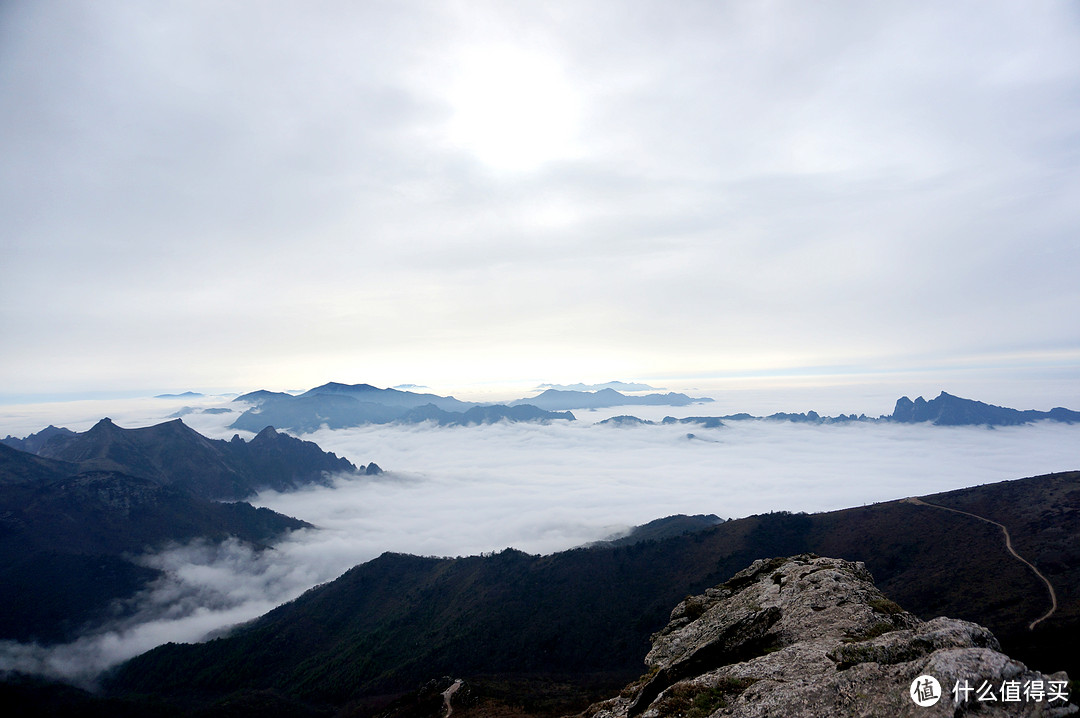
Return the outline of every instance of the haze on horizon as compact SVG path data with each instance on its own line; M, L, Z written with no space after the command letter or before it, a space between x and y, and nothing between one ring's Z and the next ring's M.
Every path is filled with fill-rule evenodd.
M976 376L987 382L1040 382L1076 397L1080 383L1079 204L1080 12L1069 2L683 3L295 3L155 4L116 1L0 5L0 223L5 272L0 287L0 395L8 398L153 390L311 387L325 381L439 385L528 380L556 382L791 376Z

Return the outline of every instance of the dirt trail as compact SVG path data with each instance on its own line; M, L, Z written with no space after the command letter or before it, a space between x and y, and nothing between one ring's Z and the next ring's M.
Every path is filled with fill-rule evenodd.
M1034 630L1035 626L1055 613L1058 605L1056 593L1051 583L1034 565L1019 555L1013 548L1010 535L1007 528L1002 524L984 517L968 512L926 502L917 497L910 497L904 500L913 504L935 508L969 516L994 525L1000 528L1004 535L1006 548L1012 556L1029 567L1036 576L1043 581L1047 588L1051 599L1051 607L1047 613L1033 621L1029 625L1029 630Z
M453 713L453 709L451 705L452 696L461 688L463 681L460 679L456 679L454 683L445 690L442 694L444 702L445 713L443 718L448 718Z

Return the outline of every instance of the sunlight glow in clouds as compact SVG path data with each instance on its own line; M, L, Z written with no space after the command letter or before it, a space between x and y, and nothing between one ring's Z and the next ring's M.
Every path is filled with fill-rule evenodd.
M579 99L558 64L551 58L509 44L467 47L460 54L446 95L453 112L446 129L450 143L468 151L484 164L496 170L523 171L534 169L547 162L569 158L577 154L576 133L581 110Z
M1078 324L1064 320L1080 302L1078 123L1080 119L1080 17L1069 2L697 2L471 2L150 4L75 0L63 3L0 3L0 225L6 272L0 287L0 397L162 386L312 385L330 378L381 383L446 380L580 380L587 374L665 377L845 365L865 371L912 370L965 358L1002 367L1008 355L1048 356L1078 351Z

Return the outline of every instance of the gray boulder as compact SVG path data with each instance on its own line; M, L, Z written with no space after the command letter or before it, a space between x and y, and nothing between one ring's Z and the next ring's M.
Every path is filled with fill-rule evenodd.
M1068 678L1063 672L1045 676L1004 655L991 632L975 623L945 618L923 622L882 595L863 564L805 554L788 558L758 560L727 582L683 601L672 612L669 624L653 637L651 650L646 657L647 673L612 699L592 706L582 714L583 718L704 718L715 716L814 718L821 716L958 716L970 713L982 716L1065 716L1078 711L1068 700ZM924 707L915 701L939 696L936 703ZM924 676L933 677L939 685L926 684Z

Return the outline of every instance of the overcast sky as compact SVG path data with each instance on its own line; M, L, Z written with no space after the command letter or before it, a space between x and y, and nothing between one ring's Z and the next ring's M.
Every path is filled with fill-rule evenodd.
M1046 373L1078 387L1080 359L1080 12L1073 2L345 2L104 2L0 3L0 337L0 396L127 390L305 388L330 380L387 384L531 379L562 382L779 373L992 370Z

